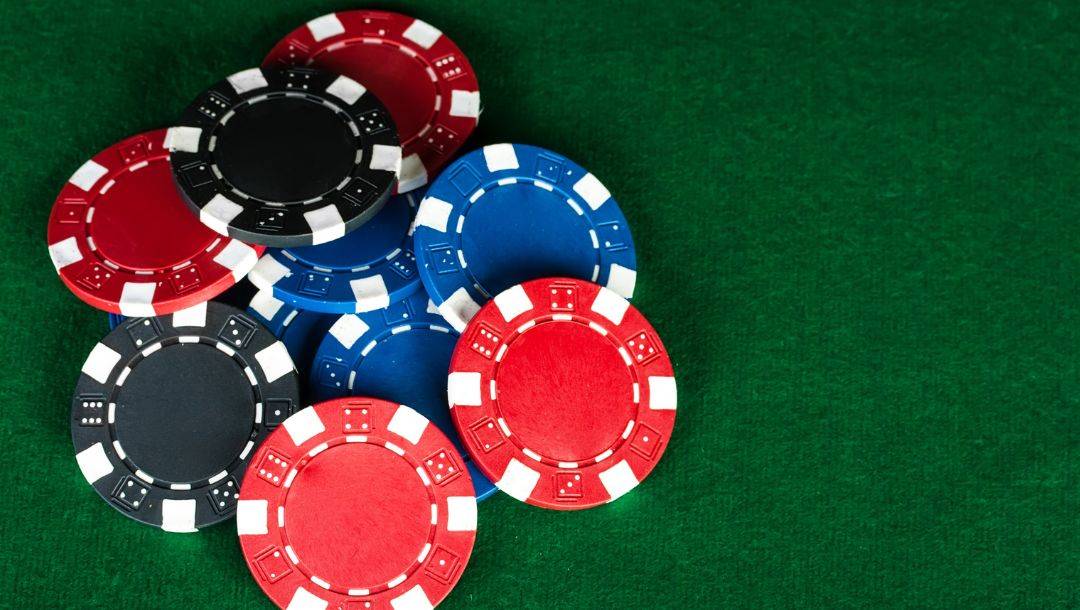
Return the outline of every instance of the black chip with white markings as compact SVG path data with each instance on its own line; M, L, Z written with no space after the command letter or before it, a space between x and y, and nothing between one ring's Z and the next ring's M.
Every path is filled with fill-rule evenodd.
M251 243L281 248L314 245L338 239L368 220L383 206L395 185L401 164L401 152L396 127L384 105L361 84L345 76L307 68L273 69L255 68L236 73L203 92L182 115L180 126L170 131L169 146L174 177L187 203L198 213L201 221L216 231Z
M236 308L210 301L165 317L127 319L95 346L84 363L73 400L71 426L78 467L100 496L115 508L135 520L176 532L191 532L227 519L235 513L239 483L252 453L268 433L299 407L298 375L284 345L264 326Z

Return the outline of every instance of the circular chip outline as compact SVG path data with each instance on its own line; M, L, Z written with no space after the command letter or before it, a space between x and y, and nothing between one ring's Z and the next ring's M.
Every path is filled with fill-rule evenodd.
M391 597L394 607L432 608L444 599L458 581L471 556L476 534L476 502L467 470L452 467L462 459L446 435L410 407L368 397L349 397L317 403L294 414L260 446L244 479L237 514L237 534L248 569L265 594L281 608L343 606L347 603L378 603ZM423 523L428 529L428 542L418 556L407 557L411 569L390 580L364 590L349 590L311 573L286 537L288 530L288 496L299 471L326 452L354 444L384 447L413 468L429 497L433 499L430 522L424 517ZM356 502L358 511L369 505L370 497ZM448 478L438 473L454 471Z
M94 346L83 365L72 401L70 424L77 465L85 478L104 501L134 520L172 532L191 532L223 521L235 513L235 505L222 506L213 498L237 489L253 449L280 422L299 406L298 376L283 344L259 323L233 307L209 301L164 317L128 319ZM143 361L170 349L180 349L189 344L208 345L235 361L250 384L255 408L251 434L243 450L226 469L210 477L179 483L156 480L132 463L115 435L115 398L131 372ZM131 502L121 490L136 487L147 490L139 495L145 500ZM222 340L228 335L232 344Z
M511 287L486 304L472 320L455 348L447 383L452 418L477 467L505 493L531 505L561 510L585 509L613 501L637 486L653 469L666 449L674 427L677 393L672 363L659 337L647 319L623 297L609 289L580 279L558 277L537 279ZM633 418L616 424L608 431L617 440L604 452L576 462L561 461L524 446L502 414L498 402L501 391L498 380L499 368L518 340L532 330L551 324L578 324L596 333L615 350L634 381L626 393L632 397ZM574 388L550 387L544 394L556 397ZM552 369L544 367L529 384L539 384ZM544 404L528 405L531 410L544 410ZM550 368L557 360L551 359L544 362Z
M531 145L503 143L486 146L463 155L446 168L432 184L421 203L414 225L414 251L424 287L448 322L460 332L490 296L471 274L462 246L463 227L468 226L465 220L473 206L483 203L485 195L502 186L520 184L559 194L576 217L588 225L586 237L593 247L592 277L583 279L604 285L626 298L631 298L636 282L636 253L628 223L614 198L598 179L575 162L557 153ZM569 229L562 234L574 234Z
M173 175L183 198L204 224L221 234L272 247L292 247L320 244L339 238L362 224L382 207L393 189L402 162L396 128L383 104L354 79L327 72L305 68L276 69L252 68L234 74L204 90L183 113L179 125L171 130L166 144L172 153ZM222 129L236 114L236 110L277 100L308 102L330 110L353 135L352 144L355 152L350 173L328 192L300 201L268 201L243 192L230 183L218 167L214 153Z
M443 333L455 340L459 337L458 333L446 325L444 320L434 307L426 293L420 290L406 299L393 304L387 310L357 314L343 314L327 329L311 362L308 383L311 395L317 400L325 400L359 394L372 395L370 388L365 388L362 380L357 383L356 374L364 359L387 341L403 333L418 331ZM439 426L440 430L450 438L465 460L471 475L477 500L483 501L495 493L496 487L473 463L459 438L450 417L444 387L439 391L443 399L440 405L407 403L413 408L437 425L432 413L436 408L445 410L445 426ZM338 367L343 367L349 371L343 386L329 383L331 377L336 378ZM402 354L400 358L393 358L405 365L426 354ZM430 382L443 386L444 380L441 376L438 380L417 380L417 383ZM368 374L378 374L377 368ZM393 396L378 396L385 400Z
M466 56L453 40L433 26L421 20L400 13L371 10L351 10L322 15L293 30L274 46L263 61L263 66L298 65L320 67L320 56L351 47L366 49L373 45L389 46L400 51L412 60L419 61L431 80L413 86L436 86L438 98L426 124L411 140L402 140L403 152L402 172L396 192L405 193L428 183L459 149L476 127L482 109L477 76ZM357 66L355 71L341 71L350 77L364 83L364 66ZM434 142L437 136L442 145L437 147Z
M315 265L302 260L303 256L288 249L269 248L259 259L247 277L260 290L270 290L276 299L296 308L328 314L355 313L382 309L415 293L422 286L412 246L413 223L422 195L416 191L392 197L368 222L331 244L311 247L339 248L356 243L354 250L363 252L362 258L374 262L355 268ZM408 221L403 235L395 247L387 251L375 250L365 251L364 239L375 237L372 232L381 231L380 220L398 214L402 206L408 206Z
M94 222L116 224L131 222L98 205L98 200L117 188L117 184L132 177L145 177L145 172L171 160L166 145L172 130L158 129L130 136L102 150L76 170L63 187L53 205L47 227L47 241L50 257L63 283L83 302L110 313L139 317L169 314L215 297L241 280L256 263L264 248L222 236L193 221L193 231L183 236L193 242L191 257L183 262L163 267L147 264L137 268L111 260L101 250L102 243L91 235ZM175 189L170 176L164 190L176 198L140 199L140 205L175 206L186 215L189 211L183 198ZM125 235L140 234L136 228L124 231ZM171 227L171 236L176 236L176 227Z

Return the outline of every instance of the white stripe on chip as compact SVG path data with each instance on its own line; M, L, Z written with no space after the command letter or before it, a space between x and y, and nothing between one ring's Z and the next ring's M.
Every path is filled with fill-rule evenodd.
M434 197L425 197L421 203L414 222L414 226L426 226L443 233L446 233L449 218L453 210L452 204Z
M483 153L488 170L494 172L511 169L517 169L519 166L518 158L512 144L505 143L486 146L483 149Z
M321 208L307 212L303 214L312 232L312 246L330 242L345 236L345 223L336 205L327 205Z
M497 295L494 299L495 304L506 322L508 322L525 312L532 310L534 306L521 285L515 285Z
M356 312L371 311L388 307L390 303L389 294L384 279L380 274L352 280L348 283L352 290L356 304Z
M448 400L450 407L459 406L480 406L482 402L482 380L480 372L453 372L448 375Z
M621 324L623 318L629 306L629 302L623 297L611 290L601 287L591 306L591 310L603 316L612 322L617 325Z
M442 36L442 32L433 26L421 20L417 19L401 34L404 38L413 42L426 50L430 49L438 40Z
M200 211L200 222L209 227L217 233L228 236L228 228L232 221L244 211L243 207L220 194L216 194Z
M330 13L311 20L307 24L308 29L315 41L319 42L328 38L344 33L345 29L342 23L335 13Z
M677 407L677 388L675 378L666 376L648 376L649 392L649 408L655 410L675 410Z
M268 381L272 383L283 376L294 371L295 367L284 344L280 340L256 353L255 357Z
M508 464L502 476L496 483L498 488L512 497L524 502L530 497L540 478L540 473L514 458L512 458Z
M238 240L230 240L214 258L214 262L231 271L235 282L241 281L258 261L259 257L254 248Z
M103 477L111 473L114 468L105 451L102 443L98 442L78 453L76 456L77 463L84 477L91 485Z
M156 315L153 305L153 298L156 288L156 282L124 282L119 301L120 314L129 317L151 317Z
M388 431L398 435L415 445L419 442L429 423L428 419L413 409L405 405L399 405L391 419L387 427Z
M364 321L357 316L352 314L344 314L330 327L329 334L335 338L341 345L347 349L351 349L357 340L362 336L367 333L370 328Z
M474 301L465 288L463 287L458 289L438 307L438 311L457 332L463 332L468 323L480 309L480 305Z
M196 532L195 522L196 504L196 499L175 500L165 499L161 502L162 518L162 530L171 532L186 533Z
M81 371L89 376L101 384L105 384L115 367L121 358L121 354L101 343L99 343L94 346L83 365Z
M601 482L610 495L612 502L637 486L639 482L629 465L625 460L621 460L609 469L600 473L599 476Z
M287 419L282 424L285 428L296 447L301 445L312 437L325 431L325 426L313 408L309 406L294 414Z
M239 500L237 504L236 515L237 531L238 535L260 535L268 533L268 500Z
M79 247L78 240L73 236L50 245L48 248L51 259L57 272L62 268L79 261L83 260L83 255Z

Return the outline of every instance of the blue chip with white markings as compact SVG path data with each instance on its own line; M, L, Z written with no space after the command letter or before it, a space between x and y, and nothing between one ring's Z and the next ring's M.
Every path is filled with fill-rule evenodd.
M447 378L450 361L458 336L439 314L424 291L420 290L408 298L379 311L340 316L333 324L319 346L313 362L309 387L314 400L319 401L350 395L370 396L408 405L432 421L451 439L466 458L478 501L492 495L496 487L472 464L452 422L447 401Z
M468 153L446 168L430 186L415 219L414 246L421 280L441 314L459 333L485 302L507 288L527 280L554 276L579 278L601 284L627 298L632 297L636 279L636 254L626 219L608 190L595 176L562 155L527 144L496 144Z
M268 248L247 277L261 290L270 290L275 298L294 307L313 312L342 314L377 310L409 296L421 286L412 249L411 225L423 193L414 191L393 197L372 219L339 239L319 245L282 249Z

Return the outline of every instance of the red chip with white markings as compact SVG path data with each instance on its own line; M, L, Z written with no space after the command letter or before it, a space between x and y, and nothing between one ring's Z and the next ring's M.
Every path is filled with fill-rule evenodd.
M133 136L109 147L84 164L71 177L55 201L48 224L47 239L50 256L61 279L78 298L99 309L132 317L162 316L205 302L226 290L245 276L265 249L219 235L201 223L182 200L173 181L165 140L169 131L164 129Z
M237 529L243 554L254 578L274 603L290 610L338 609L430 609L443 600L457 583L469 559L475 539L477 515L471 480L461 456L443 432L412 408L377 399L350 397L316 404L292 415L264 441L257 451L241 485L237 513Z
M497 295L472 318L455 349L450 366L448 392L453 420L474 462L502 491L526 503L553 509L583 509L613 501L638 485L652 470L667 447L674 425L677 394L672 364L654 328L623 296L591 282L566 278L546 278L518 284Z
M397 192L404 193L424 185L433 178L476 127L480 112L480 99L475 72L461 49L439 30L424 21L398 13L369 10L355 10L328 14L312 20L287 35L270 52L262 64L266 67L309 66L331 71L352 78L368 89L385 104L398 128L403 154Z

